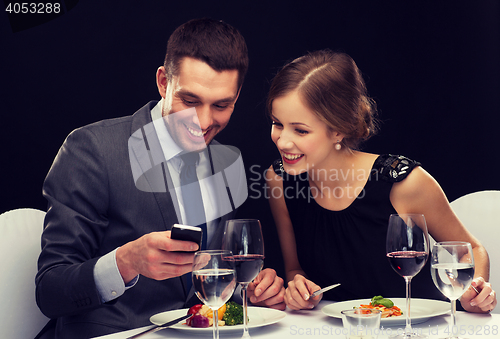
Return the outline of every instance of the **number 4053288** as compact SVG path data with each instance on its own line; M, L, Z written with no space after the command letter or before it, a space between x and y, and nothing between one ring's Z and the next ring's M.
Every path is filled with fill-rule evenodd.
M29 3L11 2L7 4L5 11L11 14L28 14L26 13L35 14L57 14L61 12L61 3Z
M491 325L493 326L485 325L461 325L459 326L447 326L443 332L449 335L483 335L487 336L492 335L499 335L499 329L497 325Z

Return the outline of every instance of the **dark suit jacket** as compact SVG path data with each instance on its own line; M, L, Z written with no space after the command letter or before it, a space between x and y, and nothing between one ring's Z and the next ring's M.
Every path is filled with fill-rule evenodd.
M116 299L108 303L102 303L95 285L93 273L95 264L101 256L124 244L151 232L169 230L173 224L178 223L173 202L169 192L146 192L138 189L133 177L129 155L128 141L132 134L152 121L150 111L157 102L150 102L132 116L102 121L73 131L64 142L44 182L43 193L48 202L48 208L42 240L42 250L38 264L39 269L36 279L36 301L43 313L51 318L57 318L56 338L88 338L147 325L151 316L159 312L186 307L195 302L192 291L186 291L184 281L181 277L158 281L141 276L135 286ZM220 248L224 222L233 215L229 214L221 218L210 248ZM152 169L151 178L164 177L164 163Z

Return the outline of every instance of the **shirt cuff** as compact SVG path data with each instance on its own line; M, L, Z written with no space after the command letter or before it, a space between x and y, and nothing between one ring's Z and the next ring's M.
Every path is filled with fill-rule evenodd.
M118 268L116 261L116 254L117 248L115 250L101 257L96 263L94 270L94 279L100 296L103 303L105 303L117 298L123 294L126 290L134 286L137 282L139 278L139 275L125 285Z

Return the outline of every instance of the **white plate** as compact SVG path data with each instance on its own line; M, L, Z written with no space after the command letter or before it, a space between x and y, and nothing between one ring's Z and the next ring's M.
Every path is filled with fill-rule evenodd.
M276 323L285 318L286 314L285 312L273 309L261 307L248 307L248 328L252 328L264 326ZM181 309L161 313L151 316L150 321L156 325L160 325L187 314L188 309ZM190 331L197 332L211 332L213 331L212 327L204 328L194 328L186 325L185 320L168 328ZM219 326L219 331L232 331L236 330L243 331L243 325L235 325L233 326Z
M430 318L448 313L450 311L451 307L450 303L442 301L425 299L412 298L410 303L411 311L411 323L416 324L424 322ZM322 310L323 313L329 316L337 318L342 318L341 311L351 309L354 307L358 307L362 304L368 304L372 301L369 299L360 299L358 300L354 300L339 302L325 306ZM403 314L402 316L383 318L381 320L381 325L387 326L404 325L405 323L405 316L406 302L405 298L389 298L402 310Z

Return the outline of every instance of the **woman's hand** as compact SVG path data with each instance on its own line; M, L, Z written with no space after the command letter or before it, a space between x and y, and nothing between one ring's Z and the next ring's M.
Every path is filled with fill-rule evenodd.
M496 292L492 289L491 284L485 281L483 277L479 277L474 279L471 285L467 291L463 294L460 300L462 306L465 310L470 312L485 313L489 312L494 309L497 304ZM471 287L473 286L479 293L479 294Z
M299 274L295 274L293 281L289 281L288 286L285 292L285 300L286 304L289 308L294 310L307 309L312 309L319 303L322 298L323 294L321 294L313 298L310 297L312 293L320 289L318 285Z

